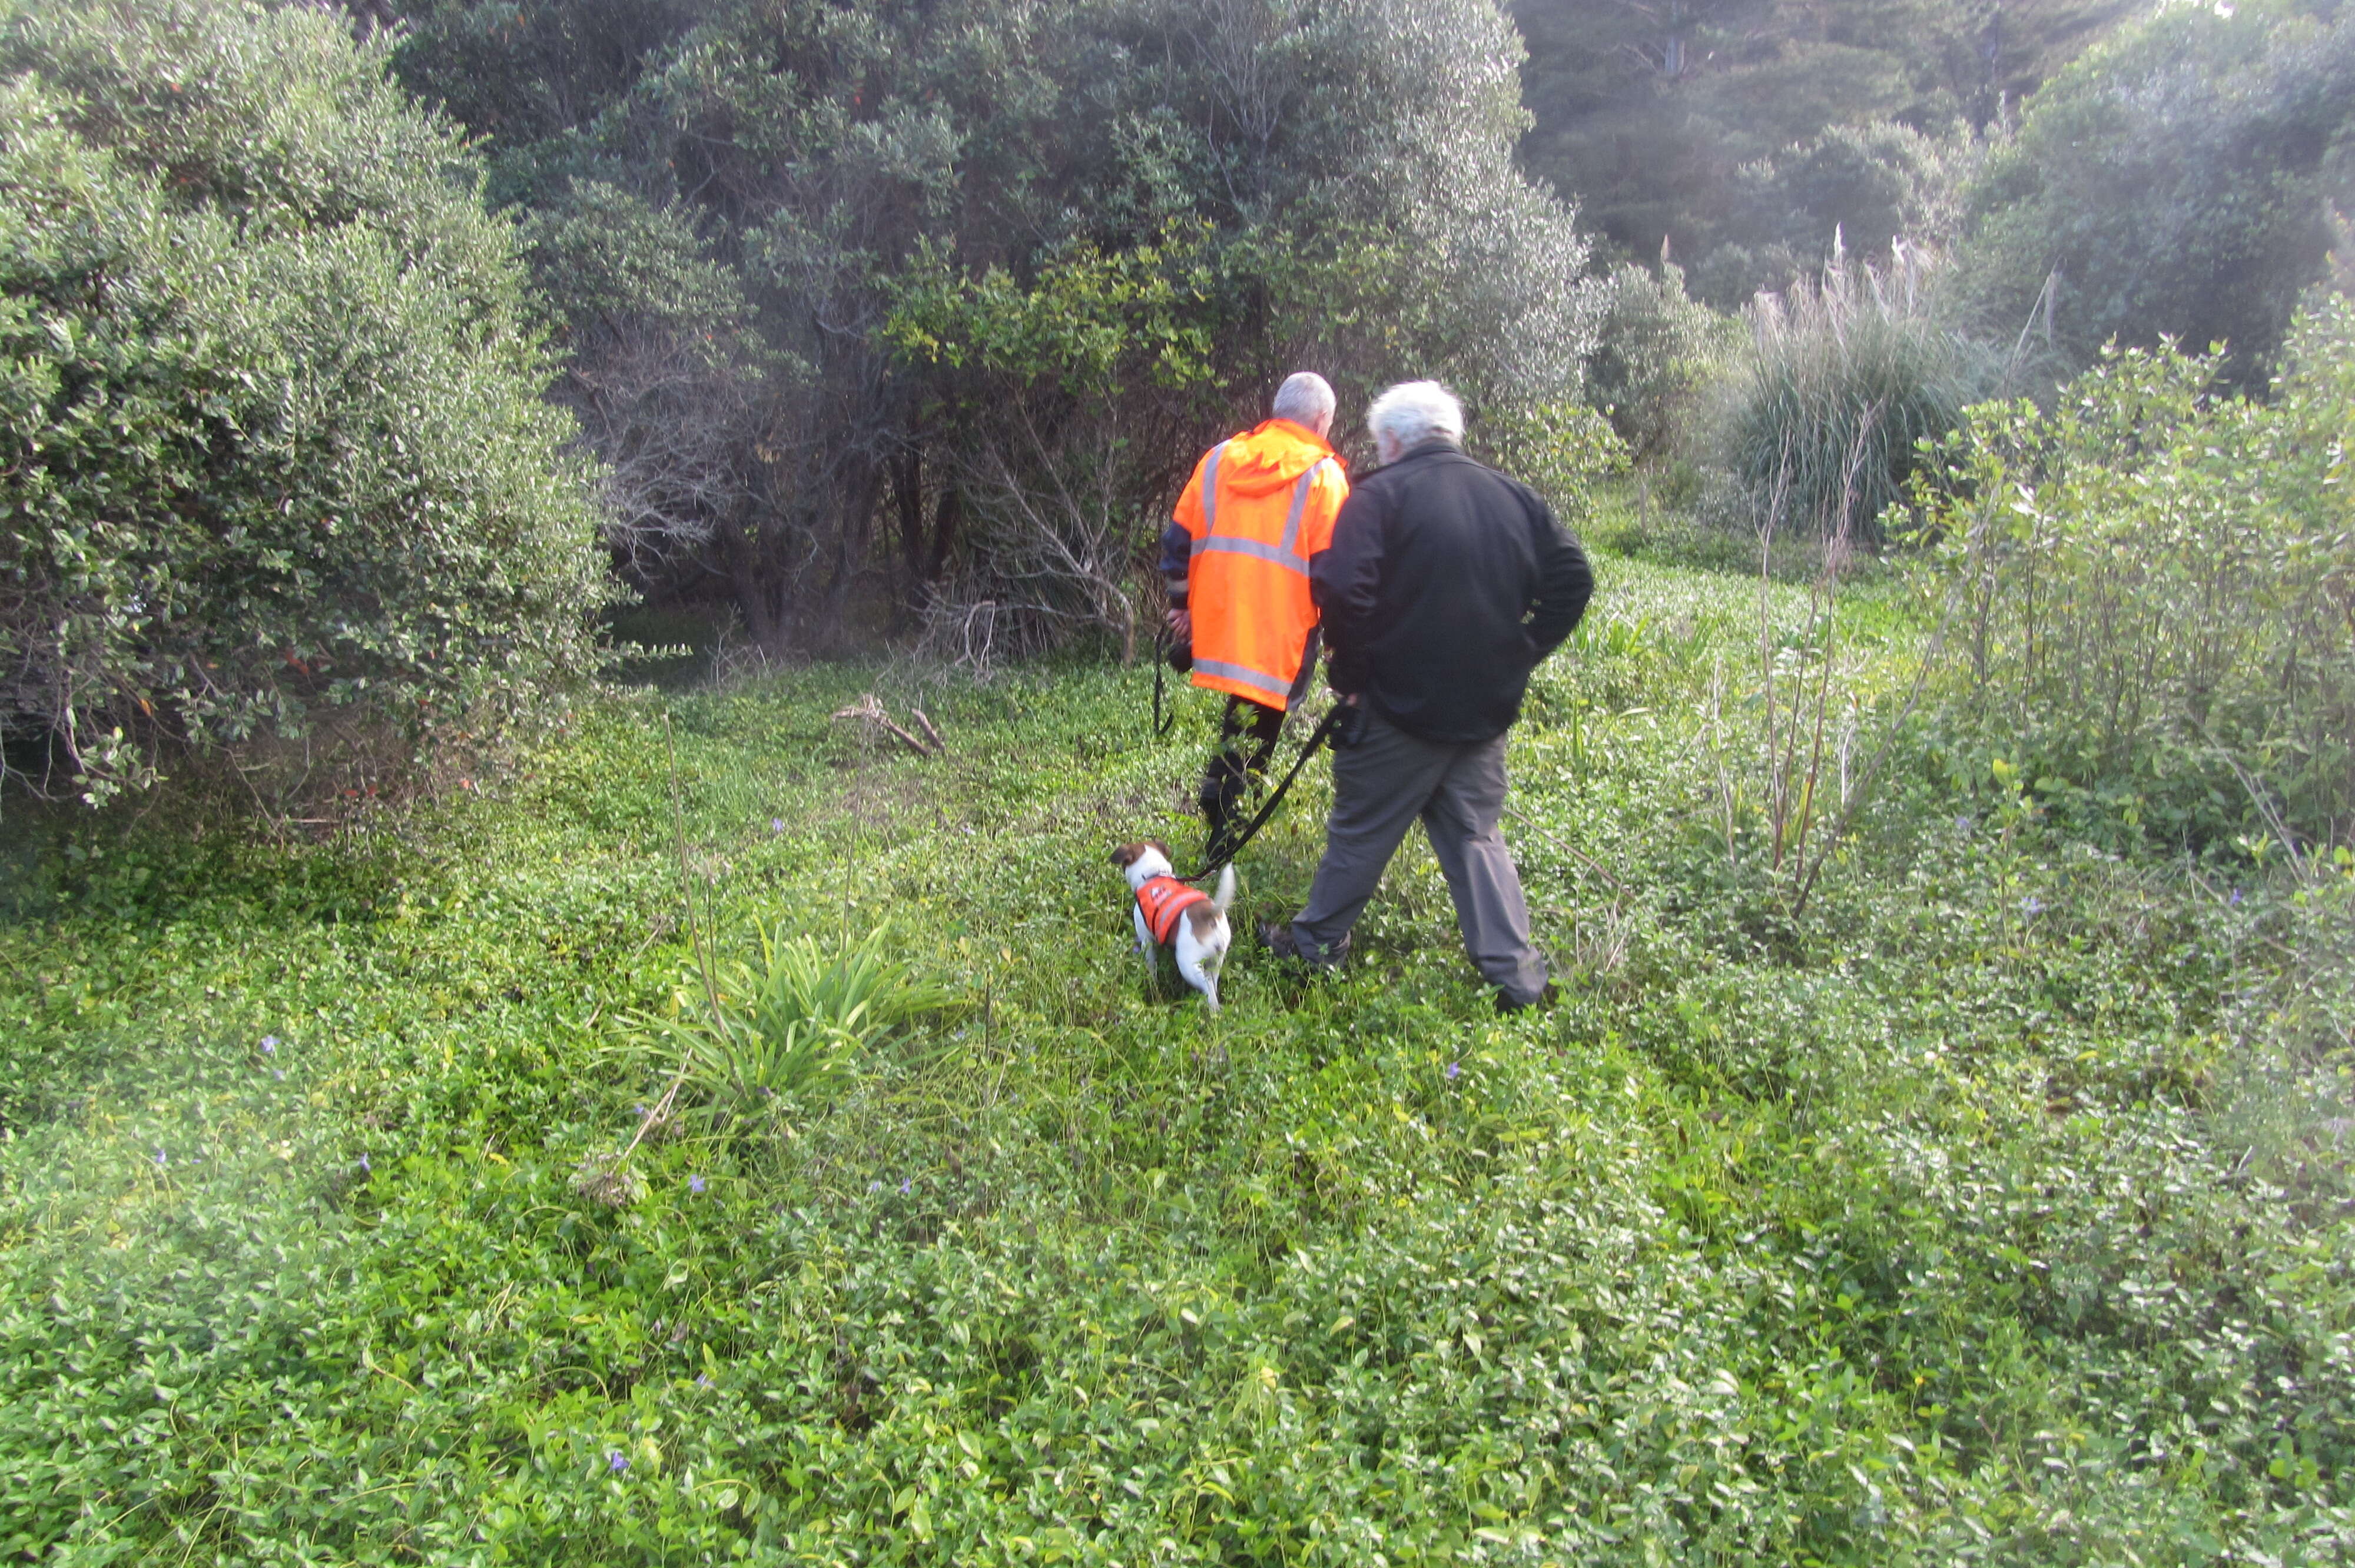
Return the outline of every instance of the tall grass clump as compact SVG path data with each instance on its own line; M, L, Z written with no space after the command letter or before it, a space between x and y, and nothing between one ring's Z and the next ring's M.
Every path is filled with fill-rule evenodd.
M1747 311L1752 344L1727 387L1714 434L1718 462L1732 478L1745 521L1762 530L1787 520L1825 538L1843 532L1861 546L1879 547L1881 513L1907 497L1909 482L1923 461L1918 442L1945 437L1961 424L1965 408L1996 390L2002 374L1997 354L1941 326L1930 312L1927 286L1935 263L1927 252L1901 241L1885 267L1836 254L1819 280L1758 298Z
M883 927L830 948L810 935L793 936L782 925L761 932L759 960L722 964L715 976L709 1018L677 1021L667 1032L685 1049L685 1080L722 1118L758 1118L775 1107L835 1088L848 1075L860 1051L949 1001L947 994L889 956L893 935Z
M1944 450L1923 511L1934 548L1915 567L1954 602L1952 721L1980 764L1995 755L2022 772L2037 794L2132 832L2195 850L2233 840L2295 857L2355 832L2355 516L2350 516L2349 431L2355 429L2355 309L2334 298L2306 315L2292 336L2292 366L2266 404L2218 388L2219 360L2163 351L2114 351L2072 386L2049 414L2025 402L1987 405Z

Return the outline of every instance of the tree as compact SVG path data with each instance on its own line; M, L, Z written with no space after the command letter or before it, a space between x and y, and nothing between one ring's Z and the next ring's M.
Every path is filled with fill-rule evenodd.
M629 488L636 519L613 542L655 592L723 591L755 640L775 649L836 641L884 573L909 612L954 594L1024 603L1057 624L1130 631L1121 585L1200 445L1255 417L1279 375L1308 363L1348 387L1410 371L1450 376L1476 405L1500 408L1574 396L1595 312L1570 211L1515 173L1517 40L1489 0L890 0L854 6L820 0L707 0L618 87L602 55L582 68L581 86L533 93L484 126L499 178L528 208L542 274L573 359L564 395L617 474L677 461L701 478ZM571 58L497 7L442 2L417 8L399 59L421 91L480 69L483 40L515 37L531 62ZM730 325L701 342L674 302L700 290ZM1044 591L1038 573L1057 559L1073 575ZM535 105L560 102L574 117L556 130ZM601 249L645 256L619 270L596 260Z
M1891 143L1890 125L1951 145L1985 132L2076 52L2144 6L2145 0L1858 0L1835 5L1799 0L1517 0L1514 16L1529 42L1523 93L1535 120L1519 150L1525 167L1578 202L1588 224L1625 255L1649 263L1667 242L1704 295L1726 306L1824 261L1834 225L1868 230L1886 193L1860 187L1859 207L1845 207L1822 189L1807 209L1814 230L1799 238L1758 233L1747 174L1823 154L1868 152L1889 162L1864 186L1912 181L1947 159ZM1731 244L1749 252L1710 263L1711 251ZM1843 127L1862 138L1843 146L1832 138Z
M1741 166L1731 177L1717 242L1696 269L1699 295L1730 304L1742 302L1761 290L1779 291L1813 273L1835 248L1865 257L1888 257L1897 241L1940 242L1952 232L1963 173L1977 162L1977 149L1957 140L1929 138L1905 125L1883 122L1861 125L1836 125L1771 157Z
M549 370L529 329L514 235L474 196L475 170L455 132L411 108L370 53L315 13L220 0L161 0L133 7L87 0L0 3L0 719L52 732L67 767L31 782L98 799L154 779L163 747L278 744L304 759L496 725L590 668L587 615L602 599L586 474L561 452L569 423L538 397Z
M2041 93L1969 191L1960 284L1969 315L1989 333L2014 334L2042 307L2064 358L2084 366L2108 340L2150 347L2169 337L2194 350L2227 343L2226 377L2243 387L2261 387L2301 291L2323 273L2333 238L2328 184L2333 160L2345 158L2355 114L2355 16L2328 22L2304 6L2249 3L2228 16L2205 7L2169 7L2079 62Z

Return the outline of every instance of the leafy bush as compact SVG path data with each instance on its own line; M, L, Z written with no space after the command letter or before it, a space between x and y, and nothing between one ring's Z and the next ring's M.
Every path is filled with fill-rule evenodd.
M1638 461L1660 453L1686 429L1706 385L1732 355L1738 330L1732 321L1689 297L1679 268L1666 263L1657 275L1634 264L1624 264L1610 273L1603 288L1597 346L1586 370L1588 401L1606 413L1615 432Z
M1942 327L1932 316L1926 292L1932 260L1920 252L1902 247L1888 268L1836 258L1817 282L1798 285L1781 297L1764 296L1750 308L1751 349L1726 387L1713 436L1718 460L1741 485L1750 524L1763 530L1796 524L1822 537L1842 535L1878 544L1882 511L1907 497L1910 478L1923 461L1920 443L1954 431L1969 404L1995 390L2000 369L1994 353Z
M1956 718L1979 756L1991 751L2090 822L2196 847L2243 833L2300 844L2343 838L2355 825L2355 535L2349 520L2349 430L2355 428L2355 310L2337 298L2321 303L2293 339L2295 365L2270 407L2211 389L2221 362L2167 351L2115 353L2076 382L2049 415L2026 403L1986 406L1944 453L1925 518L1936 548L1918 566L1936 592L1952 598Z
M586 615L602 598L584 474L559 455L570 425L538 399L549 368L527 327L514 239L480 207L461 140L412 108L329 16L224 0L173 0L151 5L7 1L0 18L0 724L46 726L60 739L73 789L93 800L154 780L161 747L279 744L305 762L338 744L358 747L495 725L590 666Z

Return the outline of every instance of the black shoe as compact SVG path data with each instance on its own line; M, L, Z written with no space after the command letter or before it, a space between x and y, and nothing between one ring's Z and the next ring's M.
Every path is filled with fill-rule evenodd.
M1278 959L1305 962L1298 950L1295 938L1289 924L1263 919L1258 925L1257 935L1261 947Z
M1527 1001L1515 1001L1500 990L1495 997L1496 1011L1500 1014L1509 1015L1531 1008L1550 1009L1559 1000L1558 985L1549 980L1536 998Z
M1257 933L1262 947L1277 959L1295 962L1314 972L1329 973L1338 969L1349 951L1349 939L1346 937L1333 946L1326 959L1320 960L1302 951L1291 924L1264 920L1259 923Z

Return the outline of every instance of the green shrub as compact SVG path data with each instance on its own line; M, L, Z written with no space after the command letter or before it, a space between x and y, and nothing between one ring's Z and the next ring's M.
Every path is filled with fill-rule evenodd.
M1669 263L1657 274L1628 263L1612 271L1604 286L1599 341L1587 370L1587 398L1609 416L1614 429L1639 461L1665 450L1688 421L1707 382L1731 355L1734 344L1733 323L1688 295L1681 270Z
M1466 436L1469 450L1531 486L1553 506L1566 524L1581 527L1593 511L1595 485L1627 470L1629 455L1607 421L1592 408L1573 401L1531 407L1507 405L1480 410Z
M1917 568L1955 605L1951 640L1958 682L1951 717L1976 744L2020 769L2039 795L2069 800L2114 825L2195 846L2243 832L2295 842L2341 838L2355 825L2355 534L2348 517L2348 431L2355 421L2355 309L2332 299L2304 322L2292 341L2296 369L2279 383L2271 407L2213 390L2221 361L2163 352L2117 351L2074 384L2050 415L2022 402L1974 409L1971 429L1945 449L1926 517L1937 547Z
M1881 512L1907 497L1909 480L1923 460L1919 444L1954 430L1969 404L1995 390L1999 372L1996 355L1937 324L1928 310L1928 258L1907 249L1886 269L1836 258L1817 283L1798 285L1781 297L1764 296L1750 310L1752 349L1728 387L1714 438L1720 461L1739 483L1751 523L1762 530L1798 525L1823 537L1840 534L1877 545Z
M0 724L48 727L60 738L72 789L93 800L149 782L173 743L289 756L306 768L336 746L393 757L442 728L477 734L590 667L586 614L602 599L585 475L560 454L570 423L538 400L549 367L525 326L520 268L510 231L482 210L469 158L454 132L415 111L329 16L218 0L124 5L0 0Z

